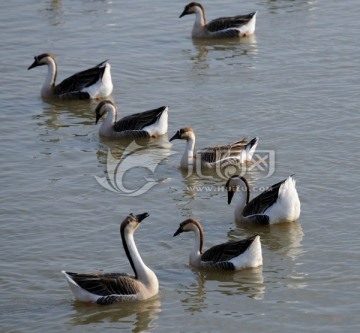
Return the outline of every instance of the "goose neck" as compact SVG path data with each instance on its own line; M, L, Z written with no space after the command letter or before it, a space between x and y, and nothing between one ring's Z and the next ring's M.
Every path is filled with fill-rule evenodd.
M201 227L195 227L193 229L195 237L195 242L189 258L190 263L195 266L198 266L199 262L200 262L203 251L204 235L203 231Z
M130 264L135 274L135 278L142 282L149 285L151 281L153 281L155 275L144 263L136 246L133 235L133 231L122 230L121 235L124 249Z
M49 58L47 62L48 71L43 84L41 92L42 97L48 97L52 95L54 89L57 76L57 65L55 59L51 58Z
M107 115L100 127L100 134L104 135L105 136L111 136L111 135L113 131L114 124L117 120L117 115L118 113L116 109L111 105L107 106Z

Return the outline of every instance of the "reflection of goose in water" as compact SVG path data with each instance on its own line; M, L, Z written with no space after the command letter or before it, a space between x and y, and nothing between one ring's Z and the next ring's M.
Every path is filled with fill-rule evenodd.
M116 323L117 329L126 329L127 332L130 326L131 332L149 332L156 328L156 320L158 319L158 315L161 310L161 303L159 297L154 297L154 298L139 302L126 303L116 304L110 307L103 307L100 312L98 307L89 307L88 305L78 302L73 302L73 306L74 312L70 321L70 325L88 325L90 324L107 322Z
M231 274L227 272L221 271L198 270L192 269L194 275L190 282L185 284L183 282L178 284L177 291L182 305L187 312L193 313L207 311L208 303L211 302L211 297L216 299L217 294L228 296L233 299L233 296L242 297L244 296L253 299L258 300L263 298L265 293L265 287L262 267L258 267L239 271Z
M229 236L239 237L245 235L251 235L255 232L259 234L261 238L263 249L268 249L272 252L282 253L294 260L304 252L301 244L304 234L300 223L296 221L291 223L273 224L270 229L268 226L255 226L247 224L241 224L229 232Z

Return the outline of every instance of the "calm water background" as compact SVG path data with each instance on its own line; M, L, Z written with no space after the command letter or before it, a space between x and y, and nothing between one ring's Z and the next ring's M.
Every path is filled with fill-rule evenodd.
M186 1L35 1L13 0L2 3L0 17L1 176L1 276L0 327L2 332L113 332L117 331L192 332L290 332L307 330L313 332L359 332L360 277L359 206L359 128L360 8L357 1L239 1L204 2L208 19L259 10L256 37L237 42L199 43L189 38L194 16L177 19ZM73 73L110 59L114 85L113 97L123 115L169 104L169 137L180 127L191 126L197 131L197 147L223 143L245 136L260 136L259 150L274 150L276 154L275 171L268 179L261 172L249 174L254 185L264 188L295 172L302 210L299 222L264 228L246 228L234 225L233 205L228 206L224 191L198 191L191 186L221 186L225 181L218 179L187 178L177 169L184 142L167 143L167 137L152 141L144 153L162 159L152 176L161 181L146 193L134 198L106 190L97 183L94 176L105 177L107 151L120 158L122 146L118 142L100 139L94 121L95 102L47 103L39 97L46 70L42 67L27 71L35 54L54 52L59 66L59 81ZM103 307L76 303L60 270L90 271L97 270L131 272L119 239L119 223L129 212L140 213L151 213L136 233L136 241L144 260L158 275L160 286L159 296L146 302ZM190 268L187 263L193 237L188 234L172 239L178 223L190 216L202 221L206 234L205 247L258 233L262 236L264 267L231 275L199 272ZM134 188L142 185L144 170L136 170L126 179Z

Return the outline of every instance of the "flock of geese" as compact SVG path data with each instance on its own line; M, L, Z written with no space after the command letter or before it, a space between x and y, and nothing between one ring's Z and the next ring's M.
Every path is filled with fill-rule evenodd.
M134 239L134 233L142 221L148 217L148 213L136 215L129 214L120 225L120 234L124 250L135 275L123 273L77 273L63 271L72 292L77 300L105 305L126 301L147 299L157 294L159 289L159 283L155 274L143 261L137 249ZM237 191L240 197L234 211L235 222L259 225L267 225L276 223L296 221L300 215L300 204L293 175L273 185L250 201L250 187L248 181L243 176L233 175L226 183L229 205ZM219 244L204 251L204 231L200 223L192 218L181 222L173 236L186 232L194 232L195 242L189 256L189 263L196 268L213 269L231 271L261 266L263 262L260 236L256 235L242 240ZM113 87L109 62L105 61L94 67L75 74L56 85L57 65L54 55L46 53L35 56L34 63L27 69L47 65L48 71L40 93L44 99L94 99L105 98L112 93ZM133 139L163 136L168 130L168 106L162 106L156 109L134 114L118 119L118 108L111 100L102 100L95 109L96 123L103 118L98 134L105 137ZM187 169L200 165L205 168L224 167L230 164L237 166L251 161L259 140L256 136L251 141L245 138L223 145L208 147L195 151L195 134L192 128L186 127L178 130L169 141L178 139L186 141L186 147L180 161L180 168ZM257 12L231 17L222 17L206 23L204 7L200 3L193 2L186 5L180 17L195 13L195 20L192 32L192 38L236 38L249 36L255 32L256 18Z

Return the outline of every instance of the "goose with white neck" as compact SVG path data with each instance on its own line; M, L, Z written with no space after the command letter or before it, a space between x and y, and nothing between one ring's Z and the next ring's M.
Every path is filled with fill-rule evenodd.
M147 213L143 213L135 216L131 214L127 216L121 224L120 231L122 241L125 252L135 275L131 276L125 273L104 273L100 272L88 273L77 273L62 271L65 275L71 290L78 301L89 302L105 305L127 301L144 300L156 295L159 288L158 280L154 272L148 267L144 263L138 251L134 241L133 234L143 220L150 215Z
M228 144L203 148L203 149L194 152L195 146L195 134L192 128L180 128L169 141L172 141L177 139L186 140L186 146L180 162L180 168L187 169L196 165L200 165L206 168L215 168L216 166L225 167L229 165L239 165L248 162L250 162L257 146L258 142L258 138L256 137L249 141L245 138Z
M107 61L102 62L94 67L77 73L69 77L56 85L57 71L57 64L54 55L49 53L45 53L34 57L34 61L28 69L29 70L35 67L47 65L48 69L47 74L41 90L41 97L51 99L94 99L108 96L112 93L113 87L110 70L111 66Z
M196 16L192 31L192 38L223 38L246 37L254 34L255 30L257 12L253 12L248 14L229 17L223 17L212 20L208 23L206 22L205 9L200 3L192 2L186 5L180 17L191 14L195 14Z
M261 244L259 234L242 240L224 243L214 246L203 252L204 236L204 232L200 223L193 219L188 219L180 223L179 227L173 236L176 236L183 232L193 232L195 236L195 243L193 248L190 253L189 262L194 267L207 269L233 271L261 266L263 262Z
M228 204L230 204L234 195L237 190L240 194L240 198L235 208L234 213L236 222L242 222L265 225L283 222L289 222L296 221L300 215L300 202L296 188L296 182L292 175L283 180L273 185L256 197L250 201L250 187L248 182L244 177L234 176L227 180L226 186L228 193Z
M96 116L96 124L98 123L99 119L108 114L99 128L99 134L106 137L113 138L148 138L152 137L155 138L166 133L168 129L168 106L163 106L155 109L134 114L124 117L118 120L118 108L111 100L106 100L99 103L95 110Z

